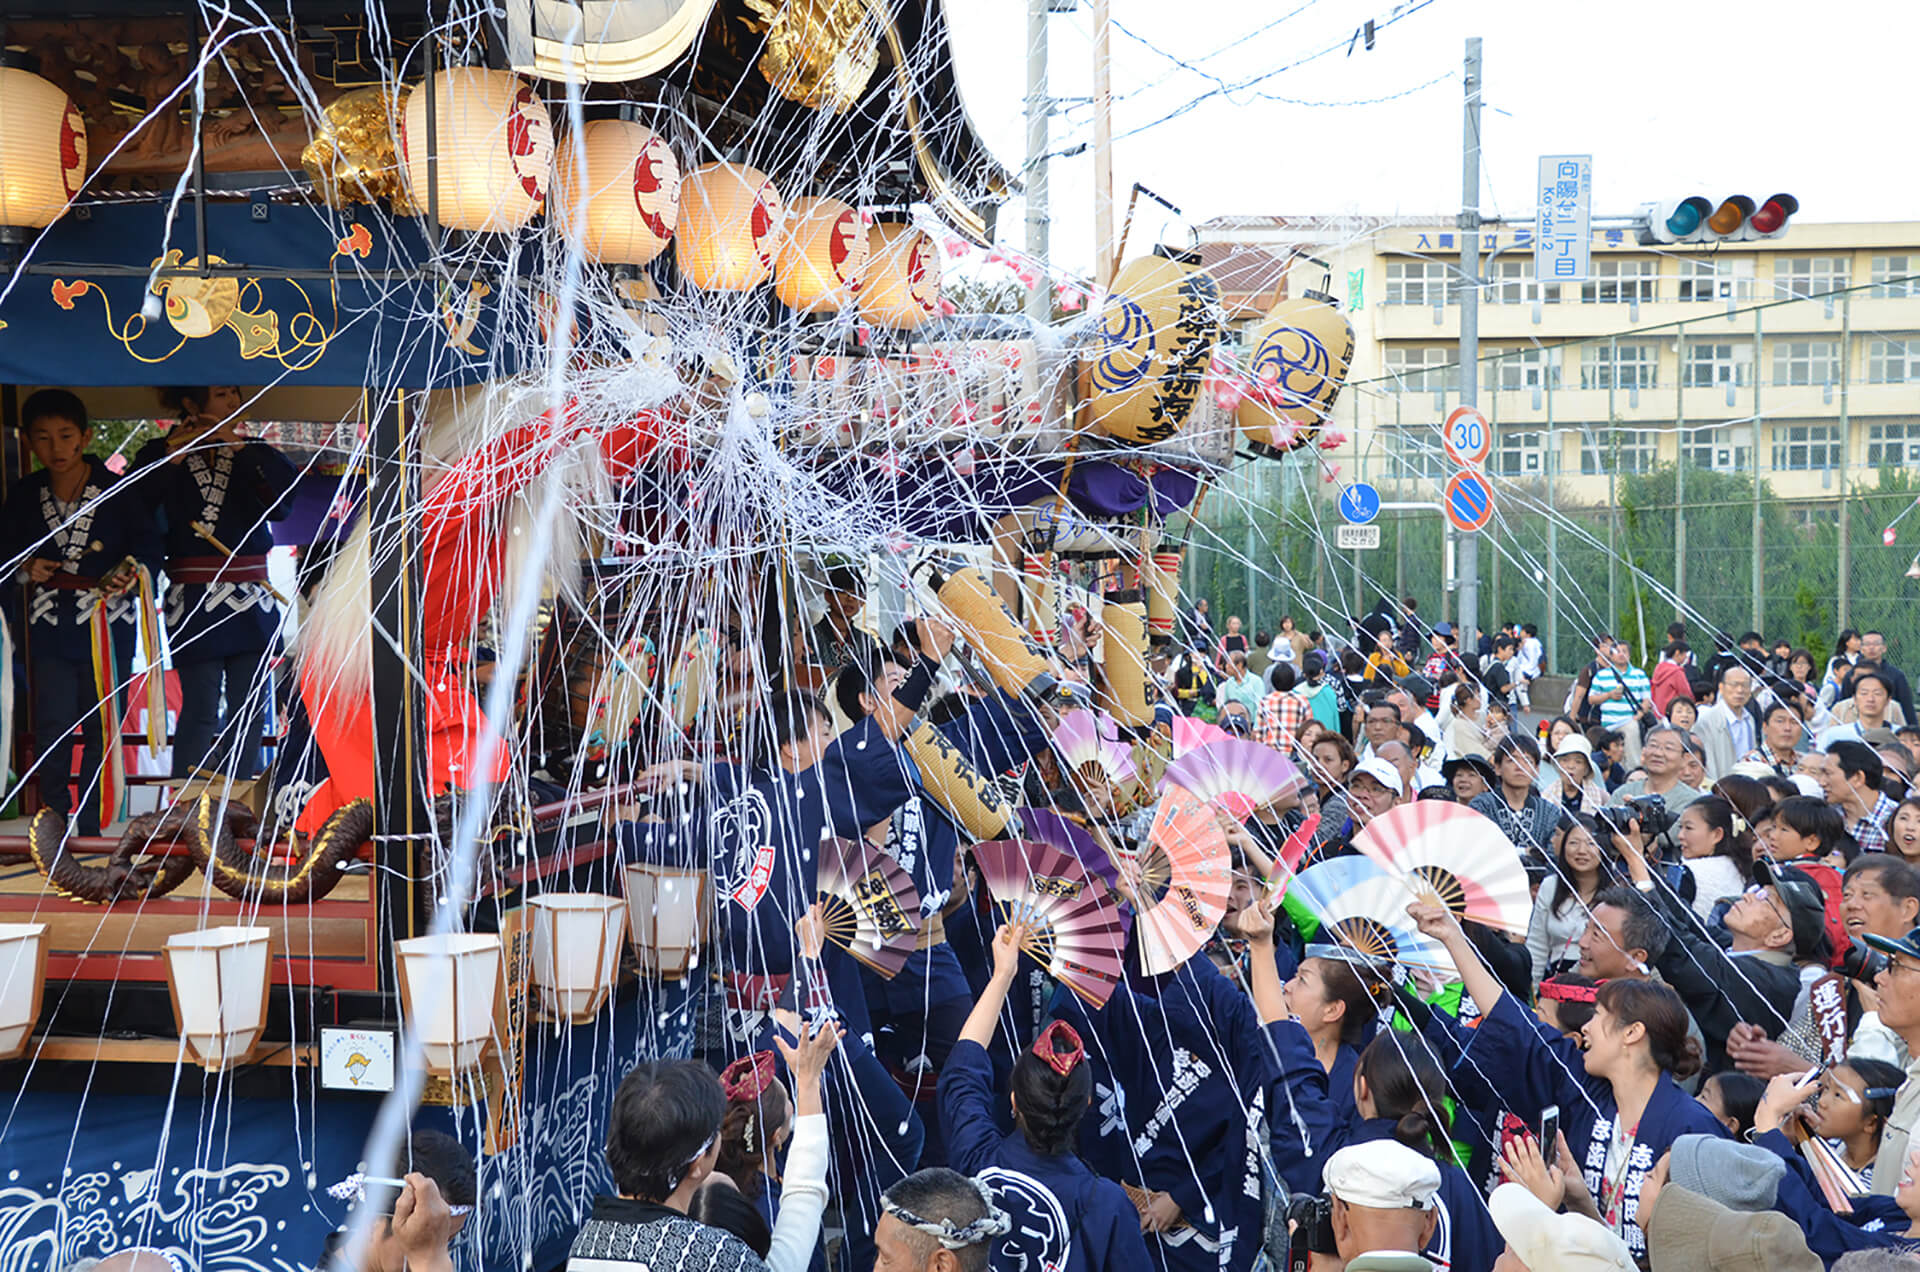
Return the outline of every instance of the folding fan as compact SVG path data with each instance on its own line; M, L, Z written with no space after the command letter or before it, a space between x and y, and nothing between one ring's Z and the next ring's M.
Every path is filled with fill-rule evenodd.
M1229 849L1211 806L1185 789L1171 784L1165 786L1144 848L1125 855L1115 864L1132 895L1143 970L1151 976L1176 969L1204 946L1225 914L1232 884Z
M1127 934L1119 909L1105 885L1070 854L1047 842L1004 840L975 844L970 851L1002 922L1021 921L1030 926L1023 948L1055 977L1095 1008L1105 1004L1123 972L1122 949Z
M916 947L922 901L908 872L889 853L862 840L830 839L822 842L817 875L818 897L824 908L827 938L889 980L904 966Z
M1243 738L1211 741L1174 759L1167 767L1165 781L1184 787L1197 796L1225 807L1236 819L1243 821L1255 810L1302 789L1305 779L1293 763L1273 748Z
M1024 807L1017 810L1019 821L1027 839L1053 846L1073 857L1091 874L1097 877L1111 890L1117 885L1118 874L1113 861L1088 830L1068 817L1051 809Z
M1172 752L1174 759L1211 742L1234 740L1233 735L1216 726L1194 717L1176 714L1171 724Z
M1368 857L1346 856L1318 863L1299 873L1287 890L1324 924L1317 942L1345 947L1378 964L1397 963L1451 980L1458 978L1452 959L1439 943L1421 932L1406 912L1409 901L1405 883Z
M1532 899L1523 864L1512 843L1491 819L1465 805L1429 800L1400 805L1372 822L1354 838L1354 846L1392 874L1405 878L1405 889L1446 904L1458 917L1471 919L1502 931L1525 934L1531 917Z
M1052 738L1052 744L1059 757L1064 770L1075 773L1083 763L1097 761L1103 765L1110 781L1119 784L1130 780L1136 775L1129 747L1117 740L1117 727L1110 716L1085 709L1077 709L1063 714Z

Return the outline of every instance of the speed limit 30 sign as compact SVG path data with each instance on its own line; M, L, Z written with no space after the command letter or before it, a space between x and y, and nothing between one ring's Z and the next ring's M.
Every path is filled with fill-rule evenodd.
M1491 431L1484 416L1473 406L1459 406L1449 413L1443 427L1443 446L1448 457L1457 465L1476 468L1483 463L1490 453L1493 440Z

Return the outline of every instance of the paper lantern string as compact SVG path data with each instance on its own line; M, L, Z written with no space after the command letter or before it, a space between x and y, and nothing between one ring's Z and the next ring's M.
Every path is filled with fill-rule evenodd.
M728 1102L741 1103L758 1100L776 1081L776 1056L771 1050L764 1050L732 1062L723 1072L720 1081Z
M326 1188L326 1193L335 1200L362 1203L366 1201L368 1188L390 1188L403 1191L407 1185L405 1179L371 1176L357 1172ZM472 1214L472 1205L450 1205L449 1213L456 1218Z
M1539 994L1541 998L1564 1002L1585 1003L1596 1003L1599 986L1581 986L1563 983L1556 978L1549 978L1540 985Z
M1061 1077L1069 1077L1086 1056L1081 1036L1065 1020L1054 1020L1036 1040L1032 1048L1033 1052Z

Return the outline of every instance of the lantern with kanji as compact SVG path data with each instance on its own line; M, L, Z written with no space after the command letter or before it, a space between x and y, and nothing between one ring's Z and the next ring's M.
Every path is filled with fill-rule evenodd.
M693 170L682 187L680 221L676 236L676 252L680 271L695 287L710 291L743 291L767 282L771 276L784 210L780 194L767 175L743 164L711 163Z
M401 148L411 200L423 211L431 210L443 227L470 232L510 232L523 226L544 205L553 166L554 138L546 107L526 82L509 72L476 67L451 67L435 76L432 91L435 113L430 137L427 116L428 93L422 88L409 95L402 122ZM429 179L429 155L434 157L432 183Z
M1235 418L1242 434L1256 446L1283 451L1311 442L1329 417L1349 370L1355 346L1354 330L1326 290L1327 280L1323 275L1322 288L1278 301L1255 332L1247 372L1250 382L1238 404Z
M868 232L869 257L859 296L860 316L875 324L901 330L915 330L938 312L942 291L942 257L934 238L906 222L886 222L873 225Z
M1082 395L1089 400L1093 422L1109 436L1139 445L1165 441L1181 429L1192 413L1220 333L1220 306L1217 285L1199 266L1197 254L1161 247L1148 256L1127 262L1118 272L1102 310L1102 325L1096 344L1082 355Z
M674 232L679 212L681 175L677 160L663 138L642 124L621 118L588 121L579 135L563 149L557 166L558 208L567 234L580 236L586 257L602 264L643 265L663 252Z
M47 226L64 212L86 179L87 141L84 120L67 94L48 80L16 66L0 66L0 229L35 229Z
M857 300L869 258L869 240L857 213L848 205L831 197L797 198L789 212L776 260L776 294L788 307L805 312L836 312Z

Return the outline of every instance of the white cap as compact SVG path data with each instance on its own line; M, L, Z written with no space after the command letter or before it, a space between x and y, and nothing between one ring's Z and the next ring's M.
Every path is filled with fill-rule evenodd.
M1359 762L1348 776L1349 785L1355 776L1365 774L1373 778L1397 797L1405 797L1404 784L1398 770L1387 761L1376 756L1370 756Z
M1587 760L1591 768L1592 761L1591 746L1585 736L1576 731L1568 734L1554 747L1553 756L1557 758L1576 756Z
M1494 1190L1488 1204L1492 1220L1517 1257L1532 1272L1634 1272L1635 1264L1627 1244L1610 1230L1585 1216L1555 1213L1521 1184L1505 1183Z
M1351 1205L1380 1209L1426 1209L1432 1205L1441 1183L1438 1165L1430 1158L1394 1140L1382 1139L1345 1147L1331 1156L1323 1168L1323 1182L1328 1193Z
M1793 784L1801 796L1820 798L1825 798L1825 792L1820 782L1810 774L1796 772L1788 776L1787 780Z

